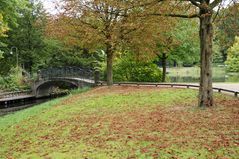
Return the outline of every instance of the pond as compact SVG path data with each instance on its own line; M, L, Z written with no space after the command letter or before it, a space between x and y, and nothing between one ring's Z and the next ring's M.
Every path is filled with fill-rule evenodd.
M167 68L167 80L170 82L177 82L181 83L186 82L199 82L200 78L200 68L198 67L175 67L173 68ZM213 67L213 82L239 82L239 73L229 73L227 72L225 67Z

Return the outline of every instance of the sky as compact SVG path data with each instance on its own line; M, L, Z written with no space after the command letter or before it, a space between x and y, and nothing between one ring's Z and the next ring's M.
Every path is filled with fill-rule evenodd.
M43 1L42 2L44 6L44 7L47 11L48 12L53 14L57 12L55 8L54 2L56 2L56 0L41 0L39 1Z

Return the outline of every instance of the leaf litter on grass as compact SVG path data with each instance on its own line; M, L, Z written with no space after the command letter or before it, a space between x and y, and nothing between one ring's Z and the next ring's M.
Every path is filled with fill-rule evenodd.
M238 99L226 96L216 95L215 105L217 106L203 110L197 108L197 93L195 90L168 88L140 87L130 87L119 86L111 88L103 87L97 88L79 95L72 95L46 111L41 112L29 120L24 120L13 127L7 128L8 133L4 133L0 141L1 146L0 157L5 158L9 157L16 158L102 158L191 158L236 158L239 154L238 144L239 138L239 103Z

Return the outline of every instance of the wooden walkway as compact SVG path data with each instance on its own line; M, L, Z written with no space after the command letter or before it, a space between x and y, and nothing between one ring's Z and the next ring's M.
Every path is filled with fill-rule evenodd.
M10 107L15 107L17 103L23 105L32 100L33 99L35 99L35 95L34 95L28 94L30 95L23 95L11 97L5 98L0 99L0 109L4 109Z
M0 99L0 103L3 102L9 101L20 100L30 98L35 98L35 95L21 95L23 96L18 96L6 98Z

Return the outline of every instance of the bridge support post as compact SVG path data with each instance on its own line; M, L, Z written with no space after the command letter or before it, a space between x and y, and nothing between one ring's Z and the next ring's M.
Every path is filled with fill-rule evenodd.
M37 95L37 91L36 88L37 90L36 85L36 81L33 81L33 83L31 85L32 94L36 96Z
M234 94L236 98L237 97L239 92L235 92Z

